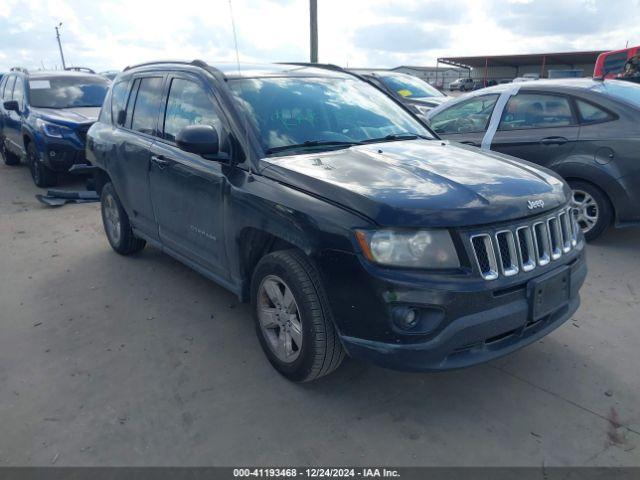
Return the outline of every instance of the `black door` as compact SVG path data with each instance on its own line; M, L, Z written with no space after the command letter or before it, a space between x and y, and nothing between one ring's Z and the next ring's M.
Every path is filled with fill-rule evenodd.
M509 99L502 114L500 125L492 141L491 149L503 153L527 160L550 168L568 156L574 150L579 134L579 125L570 100L567 96L545 93L521 92Z
M121 127L116 130L116 138L117 152L115 160L111 164L110 173L115 176L114 181L120 188L117 193L122 197L123 203L128 209L132 225L153 238L158 238L157 226L154 216L151 200L149 181L149 175L151 148L158 134L158 119L161 108L164 76L148 76L134 79L126 110L116 114Z
M151 193L155 215L158 223L160 238L163 244L174 252L204 267L222 277L227 277L227 265L224 245L223 198L225 183L222 164L214 160L208 160L199 155L180 150L175 144L176 134L185 127L193 124L213 125L222 139L221 121L217 104L209 87L194 76L177 74L170 77L165 116L160 127L162 138L152 146L152 158L150 174Z

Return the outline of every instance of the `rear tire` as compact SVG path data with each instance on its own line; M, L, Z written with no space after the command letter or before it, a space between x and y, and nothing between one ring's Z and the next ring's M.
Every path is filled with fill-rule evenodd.
M19 156L12 153L7 150L4 138L0 138L0 155L2 158L5 165L10 166L14 166L19 164L20 160Z
M57 174L46 166L43 162L39 161L37 150L33 142L29 142L27 146L27 159L31 174L35 185L41 188L46 188L57 184Z
M256 330L261 345L269 361L278 372L288 379L295 382L304 382L314 380L330 373L340 365L344 357L345 353L334 325L328 301L319 275L315 267L303 253L296 250L288 250L274 252L263 257L258 264L253 274L251 288L251 301Z
M146 241L135 236L128 217L111 183L107 183L102 187L101 198L101 212L106 235L111 247L118 253L122 255L130 255L143 249L146 245Z
M587 241L592 241L599 237L609 226L612 222L613 218L613 208L609 199L603 191L594 185L585 181L575 180L568 181L573 193L572 200L572 206L579 225Z

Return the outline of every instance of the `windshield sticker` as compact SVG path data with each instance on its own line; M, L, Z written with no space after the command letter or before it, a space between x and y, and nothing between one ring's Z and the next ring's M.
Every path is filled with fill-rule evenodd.
M51 88L50 81L48 80L31 80L29 83L30 88L33 89L49 89Z
M403 97L408 97L412 96L412 92L410 90L406 89L401 89L403 90L399 90L397 93Z

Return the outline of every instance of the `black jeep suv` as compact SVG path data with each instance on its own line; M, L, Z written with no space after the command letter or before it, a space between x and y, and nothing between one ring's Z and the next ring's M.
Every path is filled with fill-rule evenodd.
M295 381L313 380L334 370L346 354L392 368L427 372L468 366L509 353L544 336L567 320L579 308L579 291L586 274L583 237L570 212L568 186L553 172L495 153L486 153L442 141L396 102L371 85L346 72L300 65L231 65L214 67L198 60L190 63L151 63L128 68L116 78L98 119L88 133L87 156L94 166L107 239L118 253L129 255L151 243L252 303L257 333L268 359L280 373Z
M53 186L57 180L57 173L67 172L72 165L86 163L84 152L86 132L97 117L109 86L107 79L76 67L68 71L38 72L29 73L26 69L15 68L0 80L0 153L6 165L17 165L22 157L27 161L35 184L40 187Z

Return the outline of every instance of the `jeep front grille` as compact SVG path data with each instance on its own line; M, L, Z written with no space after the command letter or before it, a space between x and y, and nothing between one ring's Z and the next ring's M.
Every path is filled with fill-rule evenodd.
M521 272L529 272L559 259L571 251L577 244L579 229L570 208L565 208L545 217L496 230L473 233L469 236L474 259L482 277L487 280L495 280L501 275L507 277L514 276Z

